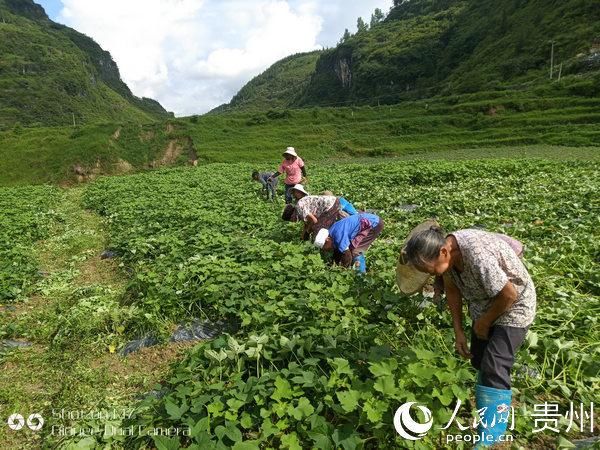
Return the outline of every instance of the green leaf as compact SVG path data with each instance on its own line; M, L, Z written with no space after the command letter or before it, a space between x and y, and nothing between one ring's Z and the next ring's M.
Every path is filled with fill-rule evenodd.
M290 384L288 380L277 375L275 382L275 390L272 396L273 400L289 399L293 397L293 392Z
M304 417L308 417L314 412L314 408L310 402L306 397L301 397L298 402L298 405L292 410L292 415L295 419L300 420Z
M321 433L313 432L308 432L307 435L314 441L313 448L321 450L331 450L332 446L331 439L326 435Z
M435 377L441 382L439 383L449 383L456 380L456 375L452 372L443 371L442 369L437 369L435 373Z
M207 408L208 413L218 417L222 414L219 414L223 411L224 405L222 402L218 400L208 405Z
M226 429L225 433L228 438L235 442L241 441L243 437L241 432L237 427L236 425L231 422L227 422L226 425Z
M337 391L336 395L341 404L344 411L349 412L354 411L358 405L358 402L360 398L360 392L355 390L350 390L346 391Z
M409 364L407 368L408 372L424 380L430 380L435 372L432 368L422 365L418 363L412 363L414 364Z
M252 422L252 417L247 412L243 412L240 421L241 426L246 429L250 429L252 426L253 420Z
M230 408L230 409L234 411L238 411L241 407L245 405L245 401L244 403L243 401L234 398L227 400L227 404Z
M345 450L355 450L362 442L359 435L354 431L353 427L347 425L334 430L332 437L336 446L340 446Z
M79 441L71 447L74 450L91 450L95 448L96 448L97 443L95 438L90 437L85 438Z
M381 377L377 378L374 384L374 389L382 393L387 396L393 395L396 391L395 380L393 376L389 375L390 376Z
M152 436L157 449L158 450L179 450L180 446L179 440L175 438L170 438L165 436L161 436L155 435L157 436Z
M434 359L436 355L432 352L428 350L420 348L414 348L412 349L416 356L418 360L432 360Z
M537 347L538 343L538 333L533 331L529 331L527 335L526 339L530 348L531 346L532 348Z
M389 406L386 402L372 398L370 398L364 405L363 409L367 415L368 420L373 423L379 424L382 421L383 415L387 410Z
M281 439L282 448L286 448L290 450L302 450L299 439L298 438L296 433L294 431L294 433L282 435L280 439Z
M335 371L339 374L344 374L353 375L353 371L350 367L349 363L346 359L340 358L334 358L330 363L335 369Z
M221 425L219 425L215 427L214 432L218 439L221 440L222 440L225 435L227 431L225 427Z
M167 412L171 418L175 420L179 420L182 416L182 415L188 408L185 402L181 407L175 404L170 398L165 398L165 407Z
M390 359L375 363L369 363L369 371L377 377L386 376L391 376L398 365L397 361L392 358Z
M232 448L232 450L260 450L260 447L257 441L246 441L244 442L236 442Z

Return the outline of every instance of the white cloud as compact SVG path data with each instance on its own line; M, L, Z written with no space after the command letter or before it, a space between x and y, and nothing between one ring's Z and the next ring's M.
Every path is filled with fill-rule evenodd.
M94 38L102 47L110 52L120 68L122 77L136 95L154 98L179 115L201 113L229 100L246 82L278 60L290 54L334 45L346 28L354 29L357 16L361 15L367 20L375 6L387 10L391 0L325 0L321 1L311 0L62 0L63 7L58 20Z

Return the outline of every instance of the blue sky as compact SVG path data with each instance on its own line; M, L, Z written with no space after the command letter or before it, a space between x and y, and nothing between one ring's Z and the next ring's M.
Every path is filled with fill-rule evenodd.
M244 84L278 60L291 54L335 46L346 28L355 32L357 18L361 16L368 22L374 9L380 8L387 13L393 0L34 0L42 5L53 20L67 25L91 37L110 53L119 66L122 78L136 95L153 98L178 115L200 114L230 100Z
M51 19L56 21L56 17L57 18L62 8L62 4L60 0L37 0L36 2L43 6L46 12Z

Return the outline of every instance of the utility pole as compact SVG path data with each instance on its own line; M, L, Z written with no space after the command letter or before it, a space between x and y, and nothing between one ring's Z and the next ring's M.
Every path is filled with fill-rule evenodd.
M551 76L550 74L551 80L553 77L554 59L554 48L555 44L553 40L552 42L551 51Z

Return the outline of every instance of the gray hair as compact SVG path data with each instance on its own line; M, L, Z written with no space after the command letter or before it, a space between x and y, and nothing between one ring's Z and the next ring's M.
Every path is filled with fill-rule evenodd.
M411 236L403 250L403 256L406 263L415 266L421 266L434 260L438 257L440 250L445 243L446 233L440 226L431 226L430 228L417 233Z

